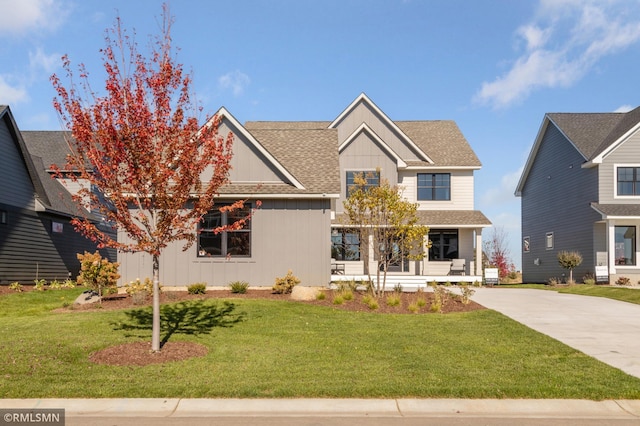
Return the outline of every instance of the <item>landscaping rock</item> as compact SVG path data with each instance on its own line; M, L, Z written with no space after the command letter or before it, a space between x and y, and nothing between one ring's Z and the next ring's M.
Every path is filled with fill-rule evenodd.
M315 300L317 296L320 291L319 288L315 287L299 286L300 285L293 287L291 295L291 300L297 300L304 301Z
M74 302L74 304L82 305L95 303L100 301L99 295L95 292L90 290L87 290L78 296Z

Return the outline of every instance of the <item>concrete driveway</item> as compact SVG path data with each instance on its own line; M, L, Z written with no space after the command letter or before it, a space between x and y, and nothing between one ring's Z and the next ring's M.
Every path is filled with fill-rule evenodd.
M535 330L547 335L627 373L640 378L640 305L617 301L598 297L564 294L543 290L484 287L478 289L471 299L482 305L499 312Z

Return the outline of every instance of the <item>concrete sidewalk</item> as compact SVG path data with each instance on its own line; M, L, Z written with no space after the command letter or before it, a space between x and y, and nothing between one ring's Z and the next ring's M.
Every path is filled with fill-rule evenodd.
M497 311L535 330L547 335L627 373L640 378L640 305L599 297L565 294L545 290L484 287L478 289L471 299L484 306Z
M578 400L553 400L441 399L251 399L142 399L0 399L0 409L37 409L64 408L66 417L70 418L121 417L153 418L216 417L362 417L426 417L523 418L586 419L605 419L640 420L640 400L612 400L600 401Z

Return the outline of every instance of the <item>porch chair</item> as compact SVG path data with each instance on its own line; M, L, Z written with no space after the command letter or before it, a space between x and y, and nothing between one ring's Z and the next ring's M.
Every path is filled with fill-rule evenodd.
M449 275L466 275L466 260L464 259L452 259Z

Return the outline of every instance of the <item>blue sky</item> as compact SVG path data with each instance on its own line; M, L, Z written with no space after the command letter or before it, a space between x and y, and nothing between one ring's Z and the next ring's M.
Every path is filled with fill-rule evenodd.
M332 120L363 91L393 120L455 120L484 166L477 172L475 206L506 232L513 260L520 267L520 200L513 193L545 112L598 112L625 111L638 106L640 55L640 1L632 0L465 0L174 0L168 4L174 17L173 38L180 50L178 58L194 74L194 89L207 114L224 106L239 120ZM52 107L53 90L48 77L61 71L60 57L67 53L74 64L84 63L91 74L94 88L100 88L102 72L99 49L104 47L104 32L119 14L125 27L135 29L142 49L151 34L158 34L162 0L0 0L0 104L9 104L21 130L59 130L61 125Z

